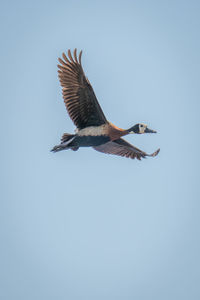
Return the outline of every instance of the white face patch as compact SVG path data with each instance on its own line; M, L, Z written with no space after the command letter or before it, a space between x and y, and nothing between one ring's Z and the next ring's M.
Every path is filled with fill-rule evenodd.
M144 133L146 128L147 128L147 125L145 124L139 124L139 133L142 134Z

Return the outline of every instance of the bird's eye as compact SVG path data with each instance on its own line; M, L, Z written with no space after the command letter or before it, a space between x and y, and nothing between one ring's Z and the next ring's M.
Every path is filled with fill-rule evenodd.
M143 125L139 125L142 127L143 127Z

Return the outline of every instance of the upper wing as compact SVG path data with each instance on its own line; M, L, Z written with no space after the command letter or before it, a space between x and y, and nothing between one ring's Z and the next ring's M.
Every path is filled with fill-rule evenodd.
M93 147L96 150L100 152L122 156L129 157L133 159L136 158L139 160L141 160L141 158L145 158L146 156L150 156L154 157L155 156L159 153L160 149L151 154L148 154L135 147L129 143L124 140L125 139L119 138L121 139L116 139L118 140L108 142L99 146Z
M74 52L74 56L73 58L69 49L68 52L68 58L63 52L63 60L59 58L60 65L58 65L59 70L58 70L60 82L62 87L63 95L65 104L70 117L79 130L80 129L90 126L98 126L103 124L107 122L106 118L98 102L91 85L84 73L81 63L81 59L82 51L81 51L77 60L77 51L75 48Z

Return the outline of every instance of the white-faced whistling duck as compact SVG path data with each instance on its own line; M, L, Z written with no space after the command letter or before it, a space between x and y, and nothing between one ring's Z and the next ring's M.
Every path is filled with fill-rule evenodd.
M129 143L123 139L121 137L131 133L139 134L148 133L156 133L156 131L150 129L144 124L137 124L126 130L119 128L108 121L107 120L98 102L92 87L89 81L85 75L82 67L81 60L82 50L77 59L77 51L75 48L73 58L70 50L68 50L68 58L63 52L63 60L59 58L60 65L58 65L58 73L62 89L64 101L69 115L77 128L74 134L64 133L61 139L61 143L53 148L51 151L56 152L63 150L70 149L75 151L79 149L79 147L92 147L96 150L104 153L140 159L149 156L155 157L159 153L160 149L151 154L147 154Z

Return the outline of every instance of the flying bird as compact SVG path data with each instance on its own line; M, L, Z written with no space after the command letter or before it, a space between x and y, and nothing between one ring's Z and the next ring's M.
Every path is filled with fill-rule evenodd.
M83 70L81 62L82 50L77 57L77 49L75 49L73 55L69 49L68 52L68 57L63 53L62 55L63 59L59 58L58 73L63 95L65 105L69 115L77 128L76 129L75 134L64 133L61 139L61 143L55 146L51 151L56 152L69 149L76 151L81 147L92 147L99 152L133 158L132 159L136 158L139 160L148 156L154 157L159 153L160 149L151 154L148 154L132 145L120 137L133 133L133 134L156 133L156 131L149 129L144 123L137 124L128 129L122 129L116 126L107 120L99 104L92 87Z

